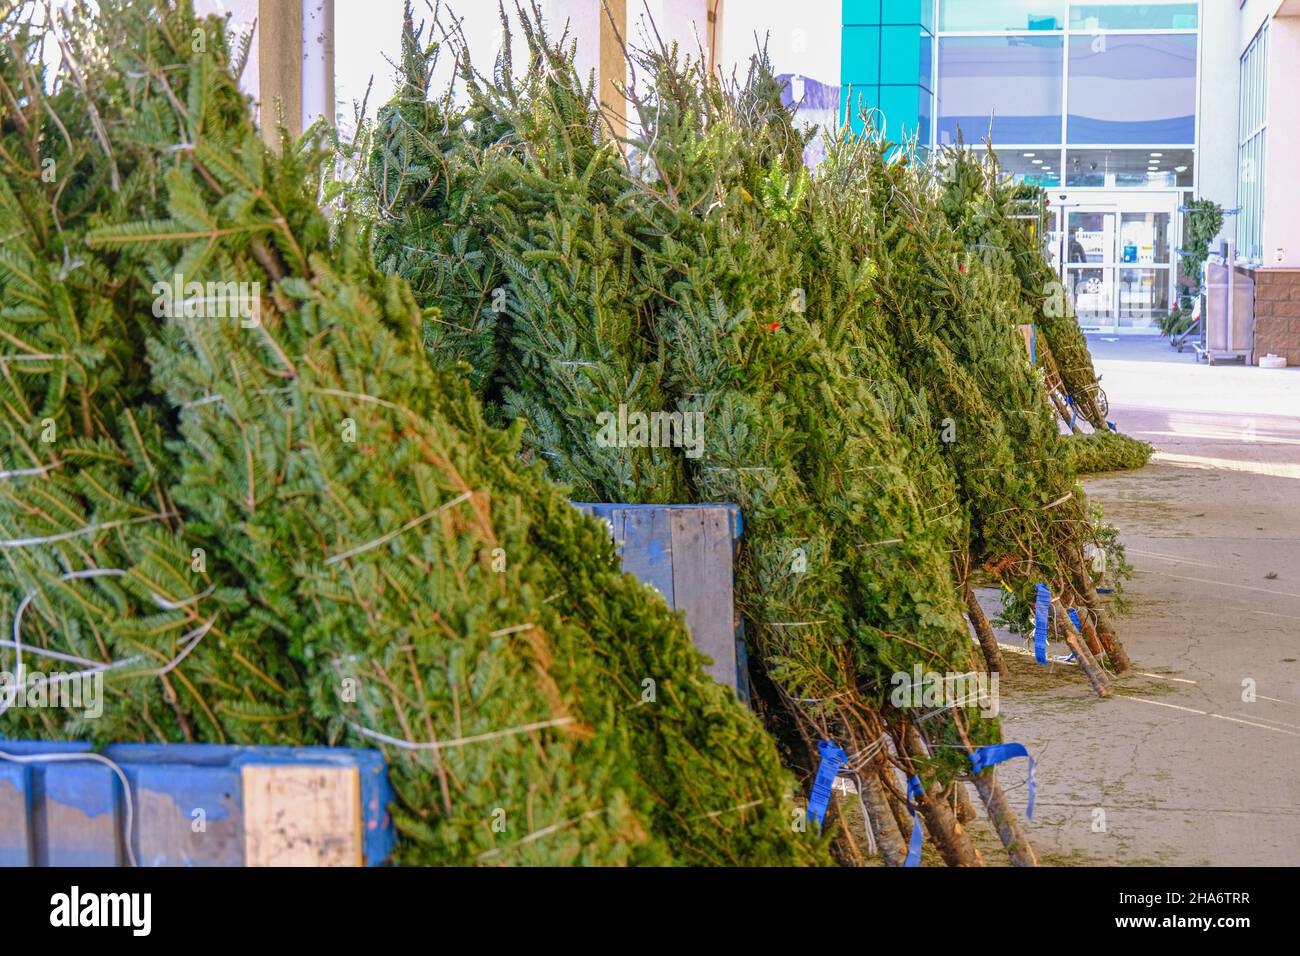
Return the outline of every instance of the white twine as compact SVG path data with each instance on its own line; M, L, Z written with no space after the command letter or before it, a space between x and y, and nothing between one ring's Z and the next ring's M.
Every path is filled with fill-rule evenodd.
M531 623L525 623L500 629L490 632L490 637L499 637L532 629L538 625Z
M62 466L62 462L55 462L48 465L27 469L20 469L5 471L0 471L0 479L7 479L15 477L23 477L41 475Z
M45 354L38 353L34 354L12 355L0 355L0 363L32 361L50 361L62 359L65 360L70 357L65 353L51 353Z
M861 777L856 771L842 769L838 775L850 777L854 780L856 791L856 797L860 807L868 842L868 854L874 856L878 854L878 849L874 833L873 821L867 810L863 796L863 785Z
M159 606L166 610L177 610L198 602L206 598L215 592L216 587L215 583L200 593L176 602L172 602L165 599L158 595L151 592L150 596Z
M467 491L434 510L409 521L397 529L371 541L326 559L324 563L328 566L381 546L444 511L470 498L474 492Z
M52 543L106 530L121 526L149 521L154 521L166 517L175 517L175 513L160 513L137 518L120 520L97 525L89 525L83 528L48 536L0 541L0 548L24 547L39 544Z
M4 714L16 701L19 688L29 689L129 666L145 659L141 654L117 661L101 662L35 647L25 647L21 638L21 623L24 613L39 591L33 590L24 596L15 613L12 631L12 640L0 640L0 646L12 647L15 651L15 678L12 691L0 704L0 715ZM28 685L24 678L23 654L25 650L37 655L83 665L85 669L67 674L47 676ZM154 676L165 676L190 654L215 623L215 616L185 634L179 640L186 642L179 653L160 669L144 673ZM121 577L126 575L125 570L114 568L94 568L62 574L58 581L82 580L103 577ZM174 603L150 591L150 598L164 609L178 609L203 599L215 591L215 584L202 593Z
M503 730L445 741L418 742L390 736L349 721L349 726L362 735L403 749L415 751L434 751L476 743L531 731L566 725L575 722L575 717L564 717L524 725Z

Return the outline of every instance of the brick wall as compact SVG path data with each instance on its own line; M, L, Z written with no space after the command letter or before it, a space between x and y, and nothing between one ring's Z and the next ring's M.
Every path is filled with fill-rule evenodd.
M1269 353L1285 356L1289 366L1300 366L1300 269L1277 269L1259 268L1255 272L1254 360Z

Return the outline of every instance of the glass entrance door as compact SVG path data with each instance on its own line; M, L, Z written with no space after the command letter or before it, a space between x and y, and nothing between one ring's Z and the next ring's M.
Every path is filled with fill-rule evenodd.
M1175 214L1178 194L1144 192L1124 194L1081 194L1066 197L1053 217L1049 255L1058 266L1065 287L1071 293L1079 323L1089 330L1144 332L1155 330L1160 316L1167 314L1173 301L1176 264L1173 257Z
M1074 301L1078 320L1085 326L1110 325L1116 309L1115 283L1117 238L1117 212L1114 207L1098 206L1080 206L1066 211L1064 282Z
M1169 313L1171 296L1170 212L1148 211L1121 212L1119 229L1120 259L1117 280L1117 327L1131 329L1148 329L1155 326L1159 318Z

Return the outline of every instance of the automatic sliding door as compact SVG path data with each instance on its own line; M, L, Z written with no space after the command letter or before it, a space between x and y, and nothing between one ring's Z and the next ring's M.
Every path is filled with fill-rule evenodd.
M1170 311L1171 262L1170 237L1171 214L1167 212L1122 212L1120 216L1120 266L1118 280L1118 327L1130 329L1154 328L1159 318Z
M1075 209L1068 212L1065 240L1066 254L1065 281L1074 301L1077 318L1084 326L1111 327L1115 324L1116 301L1116 280L1117 214L1114 209Z

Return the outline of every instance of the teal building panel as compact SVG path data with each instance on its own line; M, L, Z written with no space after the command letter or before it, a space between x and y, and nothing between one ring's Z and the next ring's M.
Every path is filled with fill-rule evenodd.
M847 84L876 84L880 83L881 57L881 28L877 26L844 26L842 36L842 53L841 82Z
M843 18L842 22L845 26L854 25L877 25L881 24L882 0L843 0L842 14Z

